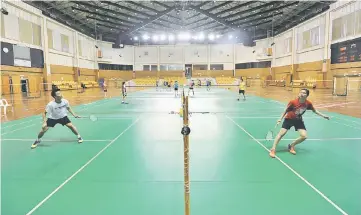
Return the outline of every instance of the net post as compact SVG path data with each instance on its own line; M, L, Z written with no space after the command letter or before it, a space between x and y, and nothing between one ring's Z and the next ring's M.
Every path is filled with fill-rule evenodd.
M188 96L184 97L184 91L182 96L183 100L182 104L183 108L183 126L182 130L184 147L184 191L185 197L184 195L185 201L185 215L190 215L190 192L189 171L189 136L190 130L188 126L189 124L188 100Z

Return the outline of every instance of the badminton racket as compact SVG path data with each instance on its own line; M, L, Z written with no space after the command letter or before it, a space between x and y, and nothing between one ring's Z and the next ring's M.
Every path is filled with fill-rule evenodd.
M278 123L277 123L274 128L269 130L266 135L265 139L268 141L270 141L274 140L274 132L275 134L274 130L278 125Z
M85 118L89 119L94 122L98 120L98 118L94 115L89 115L91 116L81 117L79 118Z

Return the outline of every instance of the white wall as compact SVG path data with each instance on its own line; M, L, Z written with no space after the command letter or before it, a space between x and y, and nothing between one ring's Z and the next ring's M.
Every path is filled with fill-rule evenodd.
M206 45L187 45L189 46L184 46L184 61L191 64L208 64L208 46Z
M7 2L2 2L2 7L5 7L9 13L9 15L0 15L4 20L4 26L3 26L5 34L4 37L0 37L0 40L6 42L16 44L18 45L32 48L43 49L43 43L40 46L22 42L20 41L19 30L19 19L22 19L38 25L42 26L42 12L39 10L23 2L19 1L12 1L11 3Z
M134 70L143 70L143 65L158 65L158 69L163 65L205 64L209 66L211 64L223 64L225 69L234 69L234 64L241 63L271 60L273 67L317 61L330 58L330 44L342 41L356 38L361 36L361 31L356 30L357 26L361 25L357 19L358 17L357 12L361 12L361 2L357 1L339 1L331 5L331 9L273 38L269 38L257 41L255 47L246 47L241 44L187 45L188 44L178 45L124 46L126 48L113 49L111 43L96 41L70 28L42 15L41 11L30 6L20 1L14 1L10 2L5 2L5 6L9 12L9 16L4 16L5 37L0 39L3 41L43 49L46 56L47 64L52 64L68 66L78 66L82 68L97 68L97 62L116 64L134 65ZM44 32L49 28L53 31L54 48L47 50L45 45L35 46L31 44L24 44L19 41L19 25L17 17L29 21L42 27L42 36L46 36ZM353 33L337 40L332 40L332 20L353 13L355 20L353 25L355 29ZM315 28L319 28L315 41L319 41L311 47L304 47L304 42L303 33ZM69 36L69 51L64 51L58 46L61 44L60 33ZM103 54L103 59L97 59L95 45L98 45ZM266 56L266 49L272 46L273 54L271 57ZM292 48L288 47L285 42L288 38L292 38ZM42 42L48 42L44 37ZM271 46L274 41L275 45Z
M256 62L257 62L256 57L256 53L253 53L253 52L255 49L255 47L249 47L245 46L242 44L236 44L235 47L235 62L238 63Z
M65 66L74 67L88 68L92 69L97 68L96 58L95 43L93 39L74 30L64 25L44 16L41 11L21 1L8 1L2 2L2 6L8 10L9 15L2 15L4 23L3 29L5 33L4 37L1 37L1 41L7 42L23 46L44 50L45 64L61 65ZM19 24L19 18L41 26L41 46L25 43L20 41ZM69 46L68 50L62 50L61 43L61 34L68 36ZM48 40L46 37L48 28L52 31L53 39L52 48L48 48ZM78 41L80 41L82 51L82 55L80 57L77 51Z
M292 64L292 51L293 33L293 29L290 30L274 37L274 44L273 48L274 54L273 62L272 62L275 67L284 66Z
M103 53L103 59L99 61L106 63L134 65L134 70L143 70L143 65L158 65L158 69L160 65L182 65L187 64L200 65L223 64L225 70L234 70L234 64L239 63L253 62L257 61L253 52L254 48L252 47L246 47L241 44L203 45L163 45L133 46L128 46L128 45L121 49L114 49L110 47L110 45L99 43L98 44ZM123 56L120 59L119 55Z

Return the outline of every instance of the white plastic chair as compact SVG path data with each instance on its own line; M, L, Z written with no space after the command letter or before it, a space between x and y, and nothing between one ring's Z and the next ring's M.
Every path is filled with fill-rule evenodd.
M11 107L12 105L8 103L6 99L1 99L0 102L0 107L3 108L4 108L4 115L6 115L7 111L6 112L7 108L7 107Z

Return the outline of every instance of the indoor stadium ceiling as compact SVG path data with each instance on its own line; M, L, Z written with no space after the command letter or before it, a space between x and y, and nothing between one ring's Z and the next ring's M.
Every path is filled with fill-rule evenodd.
M327 10L334 1L278 1L265 0L261 1L25 1L29 4L43 11L43 14L71 27L89 36L111 42L129 44L141 42L146 39L150 43L159 43L164 40L168 42L162 35L188 33L189 40L199 43L209 41L209 35L213 35L212 40L216 42L218 37L231 33L238 42L245 42L246 38L250 41L264 38L281 33L304 21L309 19ZM196 37L201 33L205 35L205 39ZM148 34L149 40L143 36Z

